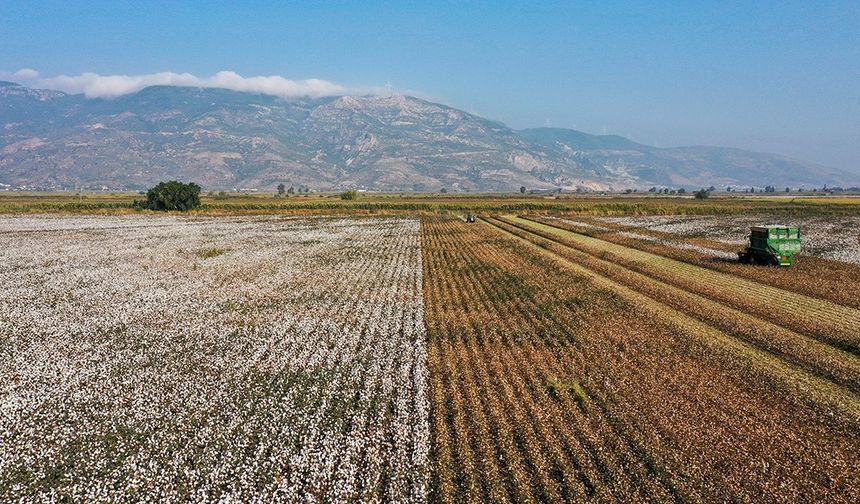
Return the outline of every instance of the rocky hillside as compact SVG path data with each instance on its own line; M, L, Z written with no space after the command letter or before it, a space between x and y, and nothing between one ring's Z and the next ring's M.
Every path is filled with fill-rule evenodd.
M280 183L323 190L346 188L401 191L511 191L523 186L532 189L598 190L648 186L767 185L851 185L860 177L770 154L709 147L658 149L615 136L595 136L571 130L542 128L519 131L457 109L407 96L353 96L290 100L225 90L178 87L153 87L114 99L93 99L2 82L0 89L0 187L54 189L92 188L140 189L166 179L196 181L208 190L243 188L272 189Z
M519 131L522 135L540 147L541 153L566 163L603 167L609 180L629 180L633 186L638 186L637 182L666 187L706 187L710 186L761 187L768 185L798 187L846 186L858 185L859 175L801 161L774 154L754 152L733 148L702 146L658 148L637 143L617 135L595 136L572 130L551 128L537 128Z

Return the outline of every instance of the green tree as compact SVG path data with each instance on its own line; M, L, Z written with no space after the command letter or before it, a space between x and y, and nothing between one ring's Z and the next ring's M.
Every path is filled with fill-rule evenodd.
M277 187L277 193L280 197L281 196L285 193L285 186L283 183L279 183Z
M703 188L699 190L694 192L694 198L697 199L702 200L707 199L710 195L709 191Z
M340 194L340 198L343 200L356 200L358 196L357 191L353 190L348 190L346 191L345 191Z
M134 200L134 207L162 211L186 211L194 209L200 206L200 197L201 187L194 183L183 183L176 181L170 181L166 182L162 182L147 191L145 200L141 201Z
M521 186L520 188L520 192L521 194L525 194L526 190L526 187L525 186Z

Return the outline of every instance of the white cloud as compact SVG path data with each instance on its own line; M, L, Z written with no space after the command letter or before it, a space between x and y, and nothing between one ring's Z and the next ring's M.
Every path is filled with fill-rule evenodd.
M318 79L292 80L279 76L264 76L244 77L232 71L221 71L210 77L198 77L189 73L164 72L134 76L124 75L101 75L94 73L84 73L73 76L62 75L48 78L39 77L39 72L31 69L22 69L10 76L22 84L32 87L58 90L70 93L82 93L90 98L110 98L136 92L148 86L163 85L190 87L219 88L288 98L297 97L316 97L351 94L371 94L375 90L366 90L350 89L332 82Z
M26 69L21 69L13 74L12 73L12 77L24 80L30 80L38 78L39 72L33 69L25 68Z

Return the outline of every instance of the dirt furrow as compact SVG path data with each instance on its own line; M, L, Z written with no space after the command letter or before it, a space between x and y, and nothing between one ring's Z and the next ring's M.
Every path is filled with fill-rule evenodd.
M685 312L762 349L854 391L860 393L860 357L827 345L815 339L776 325L716 301L682 289L627 268L617 262L602 259L596 251L569 245L567 241L527 227L513 224L503 219L497 221L490 219L494 223L518 235L545 247L560 255L635 289L658 301Z
M633 304L649 311L656 317L670 320L687 330L689 334L696 334L706 344L722 351L728 349L747 362L749 366L763 370L766 375L777 379L781 387L792 392L803 400L813 399L826 407L833 412L846 416L849 421L860 422L860 400L856 395L845 388L830 381L810 373L767 352L740 340L692 316L653 299L637 290L621 284L588 268L567 259L501 227L487 221L488 225L517 240L527 244L548 255L566 268L591 279L595 285L615 291Z
M800 294L647 252L581 234L543 223L512 216L504 219L512 222L565 239L597 251L608 259L623 263L653 277L668 281L695 293L717 300L786 328L815 337L845 351L860 355L860 310Z

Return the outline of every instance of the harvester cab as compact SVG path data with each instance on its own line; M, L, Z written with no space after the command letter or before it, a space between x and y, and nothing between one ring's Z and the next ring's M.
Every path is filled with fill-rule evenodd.
M789 266L793 263L795 256L801 249L801 236L799 228L779 225L751 226L750 240L749 244L745 250L738 253L739 262L747 264L755 264Z
M476 218L474 214L470 212L470 213L467 214L466 221L468 223L474 223Z

